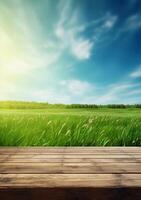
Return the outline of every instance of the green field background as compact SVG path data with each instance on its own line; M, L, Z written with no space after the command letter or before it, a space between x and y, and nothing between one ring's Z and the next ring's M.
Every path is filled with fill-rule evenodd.
M135 108L118 109L104 108L89 109L83 108L66 109L62 108L58 109L52 109L0 109L0 146L141 146L141 109Z

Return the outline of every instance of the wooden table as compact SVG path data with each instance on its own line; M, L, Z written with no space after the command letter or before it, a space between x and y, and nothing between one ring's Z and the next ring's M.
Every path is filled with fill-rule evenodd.
M33 199L46 200L62 200L66 199L68 200L72 199L77 200L82 199L94 200L92 199L100 200L133 199L141 199L141 147L78 147L44 148L4 148L0 147L0 200L29 200Z

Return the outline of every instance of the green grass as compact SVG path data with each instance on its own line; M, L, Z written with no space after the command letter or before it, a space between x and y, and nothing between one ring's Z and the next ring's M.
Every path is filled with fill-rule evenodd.
M27 110L10 110L0 109L0 146L141 146L141 110L133 108L131 109L115 109L100 108L96 109L65 109Z

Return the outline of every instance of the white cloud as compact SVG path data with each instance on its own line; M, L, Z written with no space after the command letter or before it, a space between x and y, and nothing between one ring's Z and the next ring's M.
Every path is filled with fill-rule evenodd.
M87 94L93 90L95 88L94 85L86 81L74 80L64 80L63 82L62 80L60 84L63 86L65 86L70 93L76 95L82 95Z
M112 42L113 40L113 36L111 39L111 34L109 34L110 31L114 31L114 26L115 26L118 19L118 16L116 15L114 15L109 12L107 12L104 16L94 21L97 23L94 23L93 21L94 28L93 35L93 39L94 47L99 46L100 48L100 45L104 46Z
M35 101L41 101L51 103L62 103L67 104L71 103L71 99L70 101L71 97L70 96L62 92L58 93L56 90L52 89L47 89L45 90L38 90L32 93L32 99L33 97Z
M127 82L129 83L124 83L118 84L114 86L112 86L109 92L109 93L111 96L111 101L113 96L113 101L115 98L115 102L118 101L121 103L129 103L127 102L131 100L128 98L127 97L129 94L136 90L138 90L138 89L141 85L140 83L139 83Z
M141 67L140 65L137 69L130 74L130 77L134 78L138 78L141 77Z
M139 88L141 84L138 84L130 82L122 82L124 83L114 84L104 88L100 93L96 93L95 95L89 95L88 97L84 97L83 100L84 103L106 104L121 103L128 103L132 101L132 103L137 103L134 100L129 98L130 93L132 94L133 91L135 91L139 93Z
M91 55L91 52L93 47L93 43L88 39L83 39L81 38L77 41L73 41L72 44L72 50L71 50L73 55L75 55L78 59L82 60L85 59L89 59Z
M106 103L112 103L121 101L121 97L124 93L125 94L126 91L129 91L127 90L136 86L136 85L129 83L123 83L121 84L117 84L110 86L109 90L104 95L100 96L99 101L99 103L105 104Z
M89 59L91 57L92 53L92 52L95 47L96 42L103 41L107 32L111 30L117 22L118 18L116 15L112 15L112 14L108 12L103 16L92 21L86 22L79 17L79 10L73 9L71 3L71 1L66 1L65 5L63 0L61 3L59 7L59 11L61 14L59 19L56 25L54 32L56 36L60 42L60 48L62 51L64 50L73 55L76 59L81 60ZM94 30L93 35L88 38L85 33L85 31L89 30L89 28ZM72 14L73 12L73 16L72 18Z
M138 30L136 29L141 28L141 14L139 13L132 15L128 17L125 23L123 30L125 31L129 31Z
M141 89L137 89L133 90L129 92L128 91L128 95L140 95L141 93Z
M141 28L141 12L138 12L138 13L128 16L122 24L120 28L119 26L117 33L116 31L115 34L113 38L113 40L116 40L120 38L122 34L129 33L127 34L131 34L136 31L140 28Z
M78 19L79 11L73 11L73 17L70 18L70 13L72 13L71 5L69 5L70 1L69 1L65 4L61 4L61 6L59 7L61 15L59 19L55 28L55 33L56 37L60 40L60 47L62 50L66 50L70 53L75 56L76 59L81 60L89 59L90 58L93 47L93 42L92 40L87 38L88 37L84 37L83 32L85 29L86 28L79 29L78 27L82 26L81 25L81 20Z
M117 16L111 15L106 19L106 20L104 24L104 27L108 28L112 28L115 24L117 20Z

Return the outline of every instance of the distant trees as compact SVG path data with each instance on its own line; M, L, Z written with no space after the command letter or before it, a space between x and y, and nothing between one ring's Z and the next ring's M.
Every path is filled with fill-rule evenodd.
M141 104L135 104L135 108L141 108Z
M15 101L0 101L0 109L39 109L58 108L74 109L81 108L90 109L105 108L118 109L135 108L141 108L141 104L128 105L122 104L113 104L105 105L87 104L50 104L46 102L45 103L41 102L33 102Z
M32 102L18 101L0 101L0 108L5 109L3 108L8 109L38 109L47 108L49 104L47 103Z
M98 105L92 104L69 104L71 105L67 105L66 108L98 108Z
M141 108L141 104L130 105L120 104L113 104L103 105L89 104L69 104L71 105L66 105L66 108L109 108L116 109L120 108L118 109L133 108Z
M133 105L129 104L110 104L106 105L100 105L100 107L110 108L114 109L118 109L119 107L119 109L132 108L141 108L141 104L131 104Z
M106 106L109 108L126 108L127 106L128 105L120 104L110 104Z

